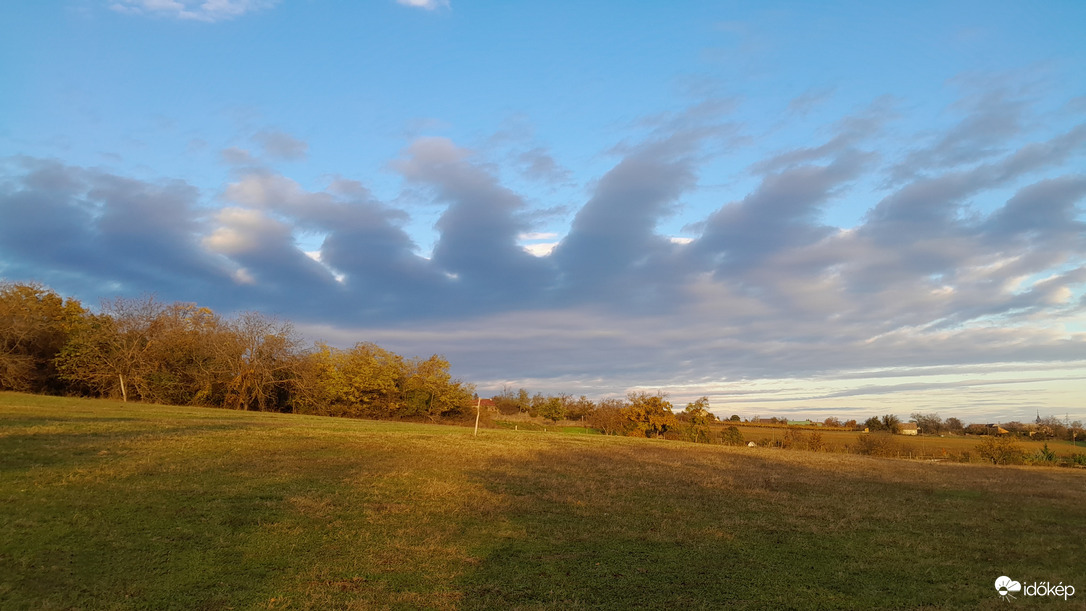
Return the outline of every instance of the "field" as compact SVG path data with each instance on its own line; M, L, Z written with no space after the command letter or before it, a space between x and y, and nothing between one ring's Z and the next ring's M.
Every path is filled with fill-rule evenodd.
M945 436L917 436L895 435L892 440L901 456L914 458L957 459L972 452L983 437L949 434ZM766 426L739 424L738 428L746 440L761 444L766 440L781 441L789 430L799 432L806 438L817 432L821 437L826 451L844 452L855 448L859 439L865 434L861 432L804 427ZM1077 453L1086 455L1086 441L1079 439L1074 446L1071 441L1052 439L1043 441L1016 438L1016 442L1030 455L1036 455L1046 444L1057 457L1067 457Z
M1082 608L1086 595L1086 470L891 460L839 454L490 429L473 439L471 429L0 394L0 609L350 609L785 608ZM1002 574L1019 581L1072 584L1077 591L1070 600L1019 595L1010 607L1000 599L992 584Z

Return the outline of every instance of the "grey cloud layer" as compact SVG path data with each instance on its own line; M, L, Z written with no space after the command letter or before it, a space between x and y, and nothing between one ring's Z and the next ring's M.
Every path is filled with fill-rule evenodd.
M434 252L425 258L404 228L408 214L376 199L363 185L342 178L315 192L271 170L246 170L213 202L183 181L144 182L47 160L7 159L0 188L0 276L37 279L93 302L97 296L153 291L166 299L196 300L221 310L259 309L280 314L345 342L371 338L408 353L444 352L473 374L488 379L605 377L632 381L785 375L846 369L1024 361L1055 362L1080 358L1084 334L1061 327L1086 312L1086 224L1082 220L1086 176L1075 171L1086 148L1086 125L1065 126L1063 132L1030 139L1026 131L1028 107L1003 95L971 101L968 117L920 150L874 153L866 136L892 117L884 101L843 121L826 143L777 153L750 167L758 186L722 204L696 224L701 234L688 244L676 244L656 230L684 195L697 190L701 166L719 147L724 129L714 114L694 112L657 124L645 141L621 146L621 158L597 182L552 254L540 258L523 250L518 237L536 229L526 198L503 185L490 165L445 138L418 138L390 165L414 192L429 194L442 208ZM886 181L888 192L871 201L863 223L847 229L826 224L824 210L860 181ZM268 156L304 155L306 144L282 134L261 143ZM516 162L538 164L536 178L569 179L547 154L536 151ZM319 253L303 253L296 241L301 233L323 237ZM977 198L1002 198L987 210L971 206ZM242 149L228 149L227 159L245 161ZM1003 131L984 127L1002 121Z

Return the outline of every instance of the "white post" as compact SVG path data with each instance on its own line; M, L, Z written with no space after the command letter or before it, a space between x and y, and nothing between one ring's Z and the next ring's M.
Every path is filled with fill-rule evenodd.
M481 408L481 397L477 401L477 415L475 423L475 427L473 436L477 437Z
M119 374L120 386L121 386L123 402L127 402L127 395L123 377L123 375Z

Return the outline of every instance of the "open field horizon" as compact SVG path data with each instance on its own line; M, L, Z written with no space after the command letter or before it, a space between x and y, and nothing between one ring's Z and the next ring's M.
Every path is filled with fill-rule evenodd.
M899 461L841 454L730 447L594 435L543 435L487 428L475 439L468 428L54 398L0 392L0 606L6 608L261 608L274 609L465 608L925 608L996 608L1003 604L992 584L1000 576L1086 587L1081 551L1086 532L1086 474L1083 470ZM1018 605L1076 608L1081 592L1068 601L1019 596Z

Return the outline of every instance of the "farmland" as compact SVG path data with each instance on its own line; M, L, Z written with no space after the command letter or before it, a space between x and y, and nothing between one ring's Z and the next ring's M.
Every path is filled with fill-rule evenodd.
M992 586L997 576L1072 584L1081 590L1071 601L1049 601L1054 608L1074 608L1086 593L1086 570L1080 554L1086 535L1086 470L879 459L848 454L700 445L672 441L490 429L473 438L466 428L44 397L0 393L0 607L7 609L263 608L267 609L562 608L995 608L1003 604Z

